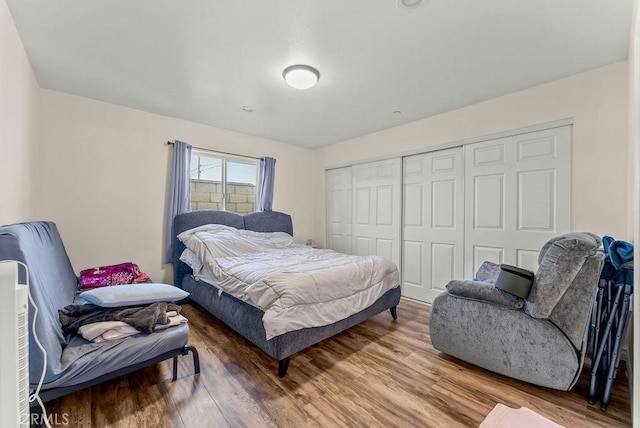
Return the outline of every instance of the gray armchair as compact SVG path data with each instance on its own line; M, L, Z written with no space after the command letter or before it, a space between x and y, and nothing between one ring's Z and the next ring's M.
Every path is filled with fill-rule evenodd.
M539 265L529 296L524 300L501 291L490 284L473 281L451 281L446 287L446 291L435 299L431 308L430 329L431 340L435 349L491 371L534 384L560 390L569 390L575 384L582 369L586 348L589 319L604 259L600 238L590 233L570 233L550 239L542 249L539 258Z

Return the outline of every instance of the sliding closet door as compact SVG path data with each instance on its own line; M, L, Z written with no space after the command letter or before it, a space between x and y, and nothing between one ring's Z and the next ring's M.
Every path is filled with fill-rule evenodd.
M403 176L403 292L404 296L431 303L443 291L445 286L451 279L463 279L464 234L464 165L462 147L404 157Z
M536 270L539 251L544 243L553 236L570 231L571 199L571 126L556 128L466 145L465 160L466 217L465 222L465 277L471 278L484 260L515 265L532 270Z
M344 167L326 171L327 213L327 227L326 248L342 253L351 254L352 228L352 167Z
M400 266L401 204L401 158L387 160L357 165L353 165L353 229L352 252L357 255L380 255L390 259Z

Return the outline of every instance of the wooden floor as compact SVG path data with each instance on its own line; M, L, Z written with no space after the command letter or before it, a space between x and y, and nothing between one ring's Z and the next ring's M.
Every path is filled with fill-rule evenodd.
M82 427L276 427L356 426L377 427L477 427L496 404L501 403L514 408L525 406L566 427L613 427L632 426L626 378L622 366L614 386L612 400L606 413L587 403L588 378L585 369L579 383L568 393L534 386L491 373L440 353L432 348L429 337L429 306L403 299L398 309L399 317L395 322L387 311L339 335L292 356L287 376L283 379L277 378L277 362L236 334L195 304L183 306L183 314L189 318L191 327L190 343L196 346L200 353L202 373L194 376L191 356L181 357L178 380L171 383L171 362L166 362L48 403L47 408L57 426Z

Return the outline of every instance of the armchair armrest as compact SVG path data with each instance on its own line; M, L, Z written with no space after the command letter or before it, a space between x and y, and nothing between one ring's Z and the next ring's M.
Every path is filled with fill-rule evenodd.
M494 285L477 281L461 280L451 280L446 286L447 293L452 296L462 298L484 302L505 307L511 309L522 309L524 305L524 300L520 298L497 289Z

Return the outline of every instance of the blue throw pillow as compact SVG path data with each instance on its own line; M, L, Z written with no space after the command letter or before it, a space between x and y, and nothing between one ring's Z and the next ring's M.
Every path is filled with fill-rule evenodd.
M474 281L482 282L490 284L495 284L500 274L501 270L500 265L489 261L485 261L480 267L474 279Z
M174 302L186 298L189 293L177 287L171 285L158 283L144 283L140 284L134 284L118 285L98 288L80 293L79 297L92 304L102 307L111 307L130 306L145 305L157 302Z

